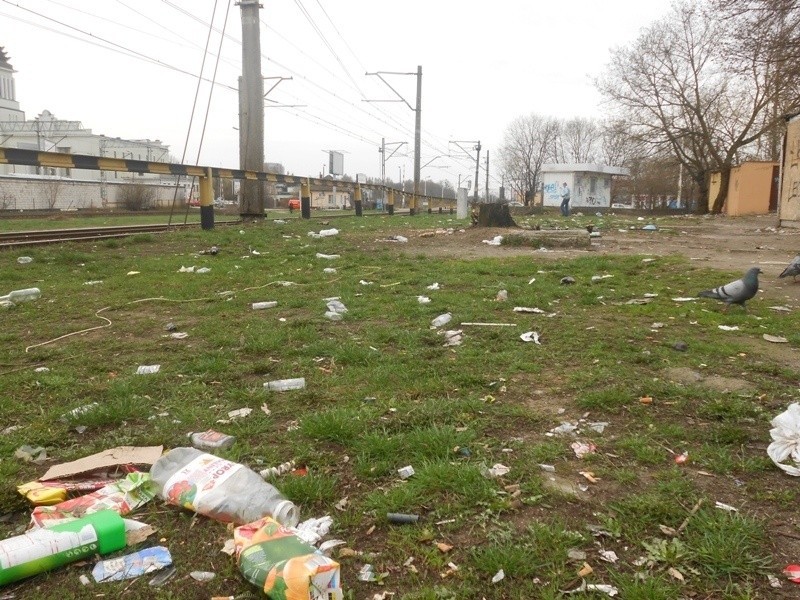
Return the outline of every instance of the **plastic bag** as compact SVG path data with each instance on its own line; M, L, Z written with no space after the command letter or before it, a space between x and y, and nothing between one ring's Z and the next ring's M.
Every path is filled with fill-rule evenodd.
M769 431L773 441L767 448L767 453L776 465L790 475L795 476L800 476L800 467L784 463L789 459L796 465L800 465L800 404L792 403L785 412L781 413L771 421L773 428Z
M32 513L31 520L33 526L48 526L80 518L88 514L108 509L124 516L154 498L157 490L148 473L136 472L130 474L123 479L105 486L95 492L59 503L52 506L37 506Z
M273 600L339 600L343 598L340 580L339 564L302 541L290 529L267 517L258 521L238 527L233 531L240 572L249 582L259 587Z

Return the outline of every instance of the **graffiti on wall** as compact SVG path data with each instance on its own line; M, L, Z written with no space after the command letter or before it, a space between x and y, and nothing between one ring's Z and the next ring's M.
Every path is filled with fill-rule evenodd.
M793 131L787 132L788 139L786 156L784 163L785 180L784 187L786 191L785 196L786 203L789 204L800 201L800 127L794 126ZM798 212L798 207L792 207L793 213ZM793 214L793 218L797 218L797 214Z

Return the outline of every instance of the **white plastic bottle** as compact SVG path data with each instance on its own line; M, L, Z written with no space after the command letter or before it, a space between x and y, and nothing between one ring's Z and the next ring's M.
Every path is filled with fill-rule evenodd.
M36 300L41 296L41 292L39 288L26 288L28 289L14 290L7 295L1 298L2 299L10 301L16 304L17 303Z
M305 378L293 378L291 379L286 379L267 382L264 385L267 391L286 391L304 389L305 387Z
M161 497L169 503L187 508L203 515L225 522L240 524L250 523L269 515L284 526L296 526L299 520L299 509L255 472L243 465L226 460L193 448L179 447L166 453L152 465L150 472L152 479L159 486Z
M252 310L260 310L277 307L277 301L265 301L263 302L258 302L252 303Z

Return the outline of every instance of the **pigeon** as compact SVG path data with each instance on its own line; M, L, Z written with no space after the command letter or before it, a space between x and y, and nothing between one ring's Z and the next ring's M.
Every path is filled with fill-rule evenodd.
M753 267L748 270L742 278L716 288L699 292L696 296L723 300L726 304L726 309L732 304L737 304L745 308L745 302L755 296L758 290L759 285L758 280L758 274L763 272L759 267Z
M797 255L783 271L778 277L781 278L792 276L796 282L797 275L800 275L800 255Z

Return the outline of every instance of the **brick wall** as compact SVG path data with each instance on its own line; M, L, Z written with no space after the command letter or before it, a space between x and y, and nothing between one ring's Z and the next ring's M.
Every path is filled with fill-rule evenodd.
M70 178L55 178L15 176L0 176L0 210L42 210L47 209L64 210L113 208L125 208L118 204L119 189L128 182L122 181L108 181L104 183L98 181L78 180ZM161 183L142 183L156 190L156 206L161 207L168 207L172 204L175 193L175 184ZM185 194L183 186L178 188L176 205L185 206L184 201ZM102 199L103 188L107 199L105 206Z

